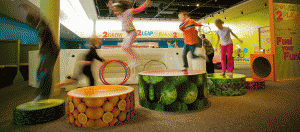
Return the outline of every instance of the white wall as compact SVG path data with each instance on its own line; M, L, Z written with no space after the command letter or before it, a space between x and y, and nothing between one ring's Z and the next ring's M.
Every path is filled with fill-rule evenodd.
M60 0L60 23L62 24L73 32L77 35L82 38L87 38L92 36L94 27L93 26L93 20L91 19L95 19L96 12L95 10L87 9L88 8L95 8L90 6L94 5L93 1L91 0ZM148 31L150 30L153 31L157 30L162 31L171 31L176 32L180 31L179 29L180 21L176 19L168 20L155 20L145 19L139 20L141 19L135 19L134 22L133 22L137 30ZM112 19L100 19L96 20L96 34L101 34L105 31L121 31L122 27L121 28L121 23L119 20L115 18L110 18ZM40 6L40 0L28 0L32 3L39 8Z
M148 61L153 60L157 60L161 61L165 63L169 69L178 70L182 69L183 65L182 56L182 48L170 48L172 49L164 48L158 48L152 49L141 48L134 49L137 53L140 58L139 61L143 64L135 68L130 70L130 78L125 84L138 84L138 74L143 70L144 66ZM79 69L75 69L81 59L80 58L89 50L82 49L78 50L74 49L67 49L62 51L61 49L59 58L60 66L59 71L60 69L60 82L63 82L67 76L73 76L71 75ZM128 64L131 62L126 54L120 49L98 49L97 51L100 56L106 59L111 60L120 60ZM30 51L29 54L29 85L33 87L37 87L36 76L36 72L38 67L39 61L38 51ZM107 65L106 71L114 74L108 74L113 76L105 76L105 79L109 82L115 81L115 83L120 82L124 79L124 76L116 77L118 74L123 75L124 71L121 65ZM190 53L188 55L188 61L190 70L200 70L205 71L206 67L206 61L202 58L196 59L192 59ZM96 60L92 66L92 70L95 80L95 85L103 85L99 77L99 70L103 63ZM84 86L88 86L87 77L83 76L80 79L78 86ZM195 52L196 54L200 54L204 55L205 53L204 49L197 48ZM161 70L163 69L157 69L157 65L152 65L152 69ZM68 87L67 89L70 90L78 87L76 86L71 86L70 89ZM71 56L74 55L74 57Z

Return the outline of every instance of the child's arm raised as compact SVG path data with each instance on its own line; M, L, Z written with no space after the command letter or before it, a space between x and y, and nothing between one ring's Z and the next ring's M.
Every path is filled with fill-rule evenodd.
M146 0L145 3L138 7L139 8L132 9L132 13L135 14L139 13L145 10L147 7L148 6L150 5L151 0Z
M244 42L238 38L232 31L231 29L230 32L230 33L242 43Z
M189 20L192 20L188 18L179 26L180 31L181 30L184 31L184 27L187 25Z
M197 26L199 27L204 26L200 23L197 23L197 22L193 20L193 21L196 27Z
M194 21L195 26L199 27L198 28L198 32L201 32L201 27L204 26L200 23L198 23Z

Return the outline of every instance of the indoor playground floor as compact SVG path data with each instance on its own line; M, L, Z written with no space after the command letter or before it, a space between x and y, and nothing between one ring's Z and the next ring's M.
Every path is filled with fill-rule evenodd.
M128 85L135 88L136 112L137 114L131 122L118 126L98 128L79 128L69 124L66 117L50 122L42 124L29 126L16 126L12 124L13 117L12 113L14 107L23 103L33 100L36 96L36 88L28 87L28 81L23 81L18 73L14 83L10 86L0 89L0 102L1 106L0 117L0 132L64 132L87 131L118 132L179 132L183 131L188 132L247 132L268 131L295 132L300 131L300 114L299 116L300 109L299 105L300 95L299 91L300 81L270 82L266 82L267 89L261 90L247 90L248 94L241 96L227 97L209 96L210 105L205 109L184 113L158 112L146 109L142 107L138 104L138 85ZM247 78L251 77L250 63L236 63L234 73L245 74ZM66 99L66 92L63 91L58 98ZM220 70L216 70L216 72L220 72Z

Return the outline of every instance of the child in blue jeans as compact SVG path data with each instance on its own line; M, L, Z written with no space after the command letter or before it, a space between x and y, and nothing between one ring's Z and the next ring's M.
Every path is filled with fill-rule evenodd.
M199 26L197 27L203 26L199 23L197 23L192 19L190 19L189 14L186 12L180 12L178 16L181 22L179 29L183 31L184 41L185 44L183 52L183 57L184 69L181 70L186 71L188 67L187 55L190 50L192 54L192 58L197 58L202 57L204 56L199 56L195 55L195 49L198 45L197 44L202 42L200 41L197 33L198 33L195 28L195 26Z
M49 23L44 20L45 19L40 19L39 17L29 13L26 18L26 23L31 27L37 29L38 35L40 39L41 42L41 46L39 51L40 59L41 57L37 73L37 77L38 91L39 95L32 101L37 101L45 99L49 99L51 93L52 85L52 77L54 66L58 57L60 50L60 49L57 43L55 43L53 36L53 34L49 26Z

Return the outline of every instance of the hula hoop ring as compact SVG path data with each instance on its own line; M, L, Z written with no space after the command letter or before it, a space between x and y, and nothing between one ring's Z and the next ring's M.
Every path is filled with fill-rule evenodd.
M125 76L123 80L119 85L122 85L129 79L130 75L130 70L131 69L127 68L127 64L124 62L120 60L111 60L105 63L100 67L99 74L100 79L103 83L103 84L107 85L111 85L111 84L107 82L104 78L104 75L103 75L105 67L110 63L112 62L116 62L123 66L123 67L125 71Z
M157 62L161 63L165 66L166 70L168 69L167 65L163 62L158 60L151 60L147 62L144 66L143 71L145 71L149 64L153 62Z

